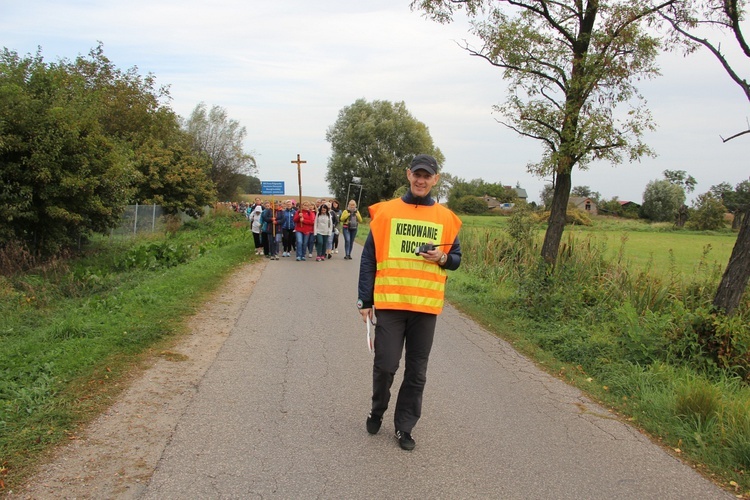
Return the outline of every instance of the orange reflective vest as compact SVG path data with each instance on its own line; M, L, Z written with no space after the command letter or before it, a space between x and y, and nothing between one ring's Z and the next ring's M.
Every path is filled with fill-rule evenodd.
M437 264L415 254L416 247L426 243L447 244L443 249L446 253L457 237L461 224L460 219L448 209L436 203L431 206L407 204L399 198L370 206L369 212L372 219L370 226L374 242L377 265L373 301L376 309L393 309L438 314L442 311L447 272Z

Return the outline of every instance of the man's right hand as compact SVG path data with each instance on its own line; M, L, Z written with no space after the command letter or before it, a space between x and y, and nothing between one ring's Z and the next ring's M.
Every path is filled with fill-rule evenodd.
M373 309L371 308L362 308L364 309L359 309L359 311L362 317L363 321L364 322L368 322L368 318L372 323L373 321Z

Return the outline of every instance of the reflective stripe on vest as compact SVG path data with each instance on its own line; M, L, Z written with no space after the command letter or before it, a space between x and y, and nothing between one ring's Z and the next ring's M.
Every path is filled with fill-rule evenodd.
M447 272L435 263L427 261L414 253L419 245L431 242L450 245L454 242L461 224L460 220L450 211L439 205L427 206L413 206L398 199L370 206L370 213L372 217L371 228L375 243L377 266L373 298L376 309L394 309L439 314L443 308L445 283L447 278Z

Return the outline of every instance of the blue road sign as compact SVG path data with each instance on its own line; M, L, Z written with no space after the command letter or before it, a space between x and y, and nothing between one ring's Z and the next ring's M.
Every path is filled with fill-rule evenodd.
M266 195L285 195L284 181L261 181L261 194Z

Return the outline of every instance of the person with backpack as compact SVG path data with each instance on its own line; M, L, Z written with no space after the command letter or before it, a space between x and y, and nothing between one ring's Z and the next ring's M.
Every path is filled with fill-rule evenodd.
M355 200L350 200L346 209L342 213L341 217L342 229L344 234L345 244L345 260L352 260L351 253L358 228L358 224L362 222L362 217L358 210Z
M252 211L249 217L251 225L251 229L253 236L256 255L263 255L264 253L261 236L262 218L263 207L259 202Z

